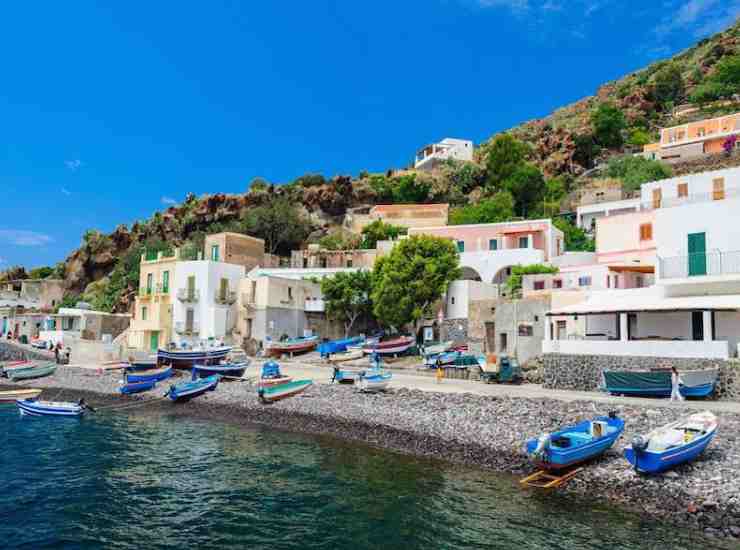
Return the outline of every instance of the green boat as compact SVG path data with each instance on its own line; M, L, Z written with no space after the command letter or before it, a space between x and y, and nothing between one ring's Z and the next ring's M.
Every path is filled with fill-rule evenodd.
M271 403L300 393L312 385L312 380L299 380L273 386L261 387L258 390L258 397L265 403Z
M23 380L39 378L51 375L56 371L56 365L50 362L48 363L35 365L31 367L20 369L15 369L7 373L8 378L14 381L19 380Z

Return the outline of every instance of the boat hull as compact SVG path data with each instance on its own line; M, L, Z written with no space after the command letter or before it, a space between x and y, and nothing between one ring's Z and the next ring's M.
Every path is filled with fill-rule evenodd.
M281 376L277 377L269 378L264 378L259 381L259 386L263 387L267 387L276 386L287 383L292 382L293 378L290 376Z
M175 402L183 402L188 401L210 391L214 391L218 385L220 378L217 374L209 377L188 382L172 385L165 395Z
M144 392L152 389L156 387L156 381L150 381L137 382L122 384L120 387L120 393L126 395Z
M313 383L312 380L300 380L282 384L276 386L263 388L259 388L258 393L261 400L266 403L271 403L296 395L306 390Z
M353 350L340 353L331 354L328 359L330 363L338 363L350 361L360 359L364 356L362 350Z
M373 375L360 378L359 386L361 391L370 393L377 392L381 392L386 390L392 378L392 374L388 373L388 374Z
M83 415L85 411L84 407L74 404L62 404L31 400L26 399L15 401L21 414L29 416L48 416L71 417L78 417Z
M158 382L169 378L173 375L172 367L166 367L161 369L157 369L150 371L138 371L127 373L126 380L127 378L127 383L146 382Z
M194 365L193 369L198 377L203 378L214 375L233 377L239 378L243 376L250 362L244 362L242 363L231 363L219 365Z
M318 339L314 337L315 338L305 340L298 342L293 342L289 341L284 343L276 342L271 345L267 348L267 355L275 357L279 357L286 354L292 355L294 354L307 352L315 348L318 344Z
M31 368L15 370L8 372L8 378L14 381L19 380L24 380L40 378L52 375L56 370L56 365L52 365L46 366L36 366Z
M399 338L397 339L385 342L381 342L373 346L367 346L362 350L366 353L391 354L398 354L406 352L414 343L414 338Z
M36 398L44 391L40 389L21 389L17 390L0 391L0 403L14 403L18 400L32 400Z
M604 378L606 390L613 395L619 395L641 397L670 397L672 392L671 373L666 370L657 370L655 371L604 371ZM679 388L680 393L685 397L706 397L712 394L715 388L717 370L707 370L705 371L689 371L680 373L684 383Z
M229 346L221 346L221 347L198 350L169 350L159 349L157 355L158 361L171 365L175 368L184 368L191 369L193 365L197 364L204 365L211 363L217 363L223 360L232 348Z

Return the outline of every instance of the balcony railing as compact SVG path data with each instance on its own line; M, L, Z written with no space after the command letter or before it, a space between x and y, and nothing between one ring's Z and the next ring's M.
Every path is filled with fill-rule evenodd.
M214 298L216 303L222 305L231 305L235 303L237 298L237 292L228 290L226 291L217 290Z
M199 299L199 290L190 288L182 288L177 290L177 297L179 301L186 302L197 302Z
M306 299L304 309L307 312L325 312L325 301L322 299Z
M660 271L660 279L676 279L696 277L740 274L740 251L730 251L726 252L713 251L702 253L694 253L686 255L659 259Z
M139 297L146 297L158 294L169 294L169 287L159 284L148 287L143 287L139 289Z
M183 321L179 321L175 323L175 333L180 334L186 335L199 334L200 330L198 321L194 321L190 323Z

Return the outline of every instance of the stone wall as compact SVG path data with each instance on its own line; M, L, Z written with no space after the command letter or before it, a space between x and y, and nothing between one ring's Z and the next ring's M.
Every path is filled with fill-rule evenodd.
M544 366L544 387L553 389L595 391L602 385L602 373L604 369L643 370L670 365L675 366L679 371L700 369L719 368L719 375L715 393L716 399L729 400L740 400L740 361L730 360L730 361L711 359L686 359L651 357L623 356L589 355L545 354L543 358Z
M468 343L468 341L483 341L469 338L468 327L468 319L446 319L439 326L439 337L440 341L452 341L457 344Z

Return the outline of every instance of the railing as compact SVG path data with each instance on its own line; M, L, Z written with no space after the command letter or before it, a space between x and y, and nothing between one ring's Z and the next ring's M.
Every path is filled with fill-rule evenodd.
M660 273L660 279L673 279L734 274L740 274L740 251L730 251L726 252L712 251L713 252L695 253L686 255L659 259Z
M179 321L175 323L175 332L178 334L183 334L187 335L192 334L196 334L200 333L199 324L196 320L191 323L188 323L183 321Z
M199 299L199 290L190 288L182 288L177 290L177 297L179 301L186 302L197 302Z
M307 299L305 301L304 310L308 312L325 312L325 301L321 299Z
M157 294L169 294L169 287L161 284L157 284L150 287L143 287L139 289L139 297L146 297L151 296Z
M235 303L237 298L237 292L228 290L226 291L221 291L220 289L215 292L215 303L225 305L230 305Z

